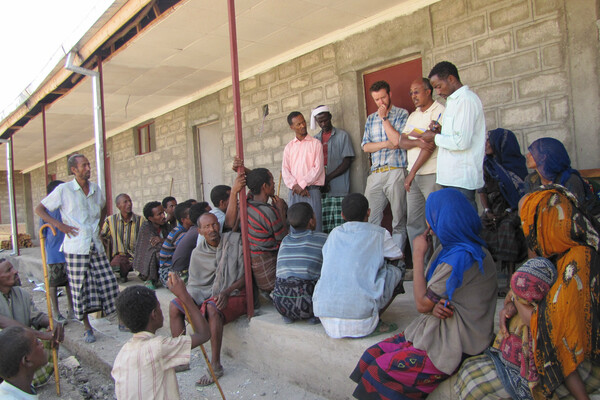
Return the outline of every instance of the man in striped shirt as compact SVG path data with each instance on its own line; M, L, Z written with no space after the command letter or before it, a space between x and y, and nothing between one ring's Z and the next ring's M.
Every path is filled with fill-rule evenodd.
M256 168L248 173L246 177L246 183L254 198L248 200L248 232L253 274L259 289L270 293L275 285L277 254L281 242L287 233L286 217L287 213L287 205L284 200L275 195L273 176L266 168ZM267 202L272 199L272 205Z
M119 212L108 217L105 221L101 232L101 236L105 247L109 256L113 270L120 272L120 282L127 282L127 276L132 267L132 263L136 242L140 227L143 221L142 217L133 213L132 208L132 201L129 195L122 193L116 197L115 202Z
M296 320L307 319L311 325L319 322L318 318L314 317L312 303L312 296L315 285L319 279L323 260L322 249L327 239L327 233L315 232L316 220L315 214L310 204L302 202L292 205L289 209L287 215L290 226L290 232L281 243L277 259L276 281L273 293L273 301L276 308L282 316L285 323L291 323Z

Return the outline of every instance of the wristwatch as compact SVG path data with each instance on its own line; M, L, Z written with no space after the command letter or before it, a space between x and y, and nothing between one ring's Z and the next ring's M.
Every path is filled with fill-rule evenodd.
M386 116L382 118L382 121L386 121L390 118L387 116Z

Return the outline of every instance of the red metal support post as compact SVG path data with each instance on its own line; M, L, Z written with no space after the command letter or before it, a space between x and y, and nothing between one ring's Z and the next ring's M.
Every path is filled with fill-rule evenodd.
M234 109L235 132L236 152L238 157L243 160L243 143L241 111L239 75L236 26L235 13L235 4L234 0L228 0L228 7L230 46L231 67ZM245 272L245 286L247 298L247 316L250 320L254 313L254 307L251 264L249 245L248 232L247 201L245 188L241 189L239 201L240 220L242 240ZM244 173L244 168L240 167L237 174Z
M44 163L45 179L46 187L48 186L49 182L48 166L47 157L47 142L46 121L46 107L44 103L42 106L42 112L43 134L43 139L44 159Z
M101 112L102 134L103 149L105 180L105 188L106 204L107 216L112 214L112 198L111 175L110 160L107 154L106 139L105 116L104 96L103 87L103 82L102 59L100 56L96 56L96 60L99 74L99 83Z

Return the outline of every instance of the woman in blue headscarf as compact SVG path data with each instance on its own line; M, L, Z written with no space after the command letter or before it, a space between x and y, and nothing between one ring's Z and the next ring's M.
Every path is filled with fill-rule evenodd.
M527 255L527 248L525 238L522 232L520 221L517 210L519 200L526 192L526 186L524 180L527 175L526 159L521 153L519 144L516 137L512 131L499 128L488 132L488 138L486 142L484 164L484 187L479 190L481 202L484 208L481 218L483 229L481 235L494 259L502 262L502 269L506 270L509 274L513 272L514 264L524 260ZM509 286L507 282L500 286Z
M526 156L527 163L527 167L531 169L535 169L539 178L534 174L530 175L527 180L529 185L529 192L535 190L538 186L553 183L562 185L574 195L580 204L585 204L591 193L589 185L583 180L578 171L571 167L571 161L567 151L562 143L556 139L548 137L535 140L528 148L529 152Z
M417 310L423 314L413 321L402 333L378 343L365 351L351 377L358 385L353 395L359 399L391 399L424 398L457 369L465 355L476 355L486 349L493 337L493 331L497 282L494 262L479 234L482 225L475 210L464 195L455 189L447 188L430 194L426 203L426 217L429 229L413 241L413 292ZM437 236L441 244L433 254L426 272L424 264L425 255L431 246L431 232Z

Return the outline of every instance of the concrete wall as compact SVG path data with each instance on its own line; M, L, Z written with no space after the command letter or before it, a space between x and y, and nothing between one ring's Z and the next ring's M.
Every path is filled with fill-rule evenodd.
M17 220L20 223L26 223L27 215L25 204L24 181L23 176L19 171L15 171L13 176L15 191L15 201ZM11 222L10 218L9 199L7 180L7 175L6 171L0 171L0 224L10 224ZM24 231L19 233L25 233Z
M600 121L598 13L598 0L444 0L406 16L403 16L291 60L241 82L241 94L245 163L250 168L261 166L270 169L278 183L283 148L293 137L285 118L291 110L300 110L308 118L310 109L320 104L332 106L333 123L349 131L357 156L351 170L352 191L363 191L368 169L368 159L359 148L366 116L362 74L421 56L424 76L437 61L449 60L458 66L462 81L478 94L484 104L487 128L503 127L515 131L524 150L534 140L543 136L556 137L564 142L571 155L574 166L580 168L598 167ZM149 200L159 200L166 196L173 180L173 195L182 200L191 197L200 199L201 168L219 168L224 182L231 185L233 174L230 168L235 149L232 91L230 87L155 118L157 151L135 157L132 128L111 138L106 145L110 156L113 195L124 192L130 193L137 213ZM220 126L223 165L201 165L195 127L217 122ZM43 168L30 172L31 190L34 207L43 196ZM59 178L66 176L65 162L50 164L50 173L56 170ZM269 105L269 113L262 128L262 107ZM93 148L89 147L83 150L93 164ZM283 184L281 195L287 195Z

